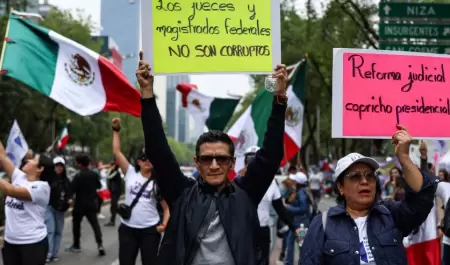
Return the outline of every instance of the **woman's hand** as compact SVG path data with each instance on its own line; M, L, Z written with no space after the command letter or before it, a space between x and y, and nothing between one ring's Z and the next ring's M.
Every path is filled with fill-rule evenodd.
M407 158L409 159L409 148L412 141L412 138L405 126L399 125L397 125L398 131L396 131L392 137L392 142L395 146L395 152L400 161L401 160Z

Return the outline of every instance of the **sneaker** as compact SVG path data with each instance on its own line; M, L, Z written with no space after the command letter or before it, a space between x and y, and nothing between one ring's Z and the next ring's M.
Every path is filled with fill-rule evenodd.
M48 263L52 262L52 257L47 257L46 259L46 263Z
M59 257L54 257L53 256L52 261L55 262L59 261Z
M107 223L103 226L110 227L114 227L115 225L115 223L110 221L110 222Z
M105 219L106 217L102 214L100 213L96 216L100 219Z
M76 247L72 245L72 246L69 247L65 250L68 252L76 253L80 253L81 252L81 248L80 247Z
M106 255L104 247L101 245L99 247L98 245L98 250L99 256L105 256Z

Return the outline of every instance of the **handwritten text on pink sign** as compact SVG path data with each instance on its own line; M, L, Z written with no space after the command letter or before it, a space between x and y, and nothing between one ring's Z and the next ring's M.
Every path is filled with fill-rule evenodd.
M417 137L449 137L450 113L450 77L446 67L450 65L450 58L388 54L343 53L343 136L391 136L395 130L395 124L403 124L410 130L411 134Z

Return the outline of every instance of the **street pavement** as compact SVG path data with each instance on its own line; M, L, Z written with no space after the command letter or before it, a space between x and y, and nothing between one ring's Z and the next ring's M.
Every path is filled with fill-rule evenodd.
M64 229L59 261L50 263L50 264L73 265L119 265L118 259L118 237L117 230L118 230L119 218L117 221L116 227L104 227L104 225L108 219L99 219L103 235L103 242L106 252L106 256L102 257L98 256L97 248L94 236L93 231L86 219L83 219L81 235L81 243L82 253L71 253L65 252L65 248L71 245L72 241L72 218L68 217L65 221L65 225ZM278 238L277 245L273 251L271 261L271 265L283 264L277 261L281 246L281 242ZM319 209L323 211L334 205L334 198L323 198L319 205ZM102 214L109 218L109 205L102 207ZM139 256L136 265L142 265ZM4 265L1 259L0 261L0 265ZM298 260L298 252L296 256Z

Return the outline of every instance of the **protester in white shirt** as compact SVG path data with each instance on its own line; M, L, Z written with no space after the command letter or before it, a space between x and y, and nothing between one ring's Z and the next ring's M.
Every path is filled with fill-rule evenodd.
M323 179L323 174L324 173L320 172L316 174L311 174L308 181L311 192L314 199L315 204L318 204L320 200L321 196L321 191Z
M1 142L0 143L0 163L9 178L11 183L3 179L0 180L0 192L6 196L5 205L5 222L4 245L2 251L3 265L18 265L45 264L48 250L47 231L45 223L45 216L46 210L50 197L50 185L44 180L54 177L53 161L48 157L36 155L33 159L28 159L26 164L23 166L22 171L15 167L11 160L9 159Z
M154 173L152 165L145 155L143 151L137 159L137 165L133 167L121 151L119 131L120 131L120 119L116 118L112 120L113 138L113 153L118 164L121 170L125 175L125 204L121 205L118 212L121 217L121 225L119 228L119 264L135 264L138 251L140 249L142 264L151 264L155 262L157 256L161 234L164 231L169 218L169 210L165 201L158 196L156 184L152 177ZM158 201L164 210L164 216L161 222L157 207ZM129 209L136 197L141 190L143 190L135 205L128 211L122 209ZM129 216L125 216L124 212L130 213Z
M288 213L284 206L279 188L274 179L272 182L260 203L259 203L257 211L260 224L259 238L259 242L261 247L262 252L262 256L261 265L268 265L270 258L271 233L270 228L273 224L271 223L270 210L271 206L273 206L280 219L288 225L291 230L295 233L296 228L293 224L292 216ZM256 153L260 148L256 146L252 146L246 150L245 155L244 161L246 166L256 157ZM244 168L244 172L247 170Z

